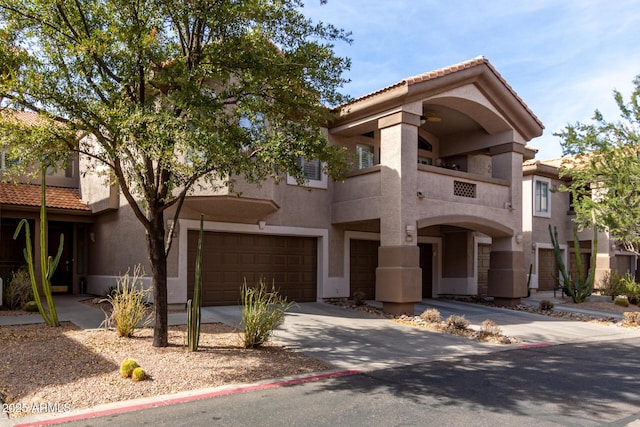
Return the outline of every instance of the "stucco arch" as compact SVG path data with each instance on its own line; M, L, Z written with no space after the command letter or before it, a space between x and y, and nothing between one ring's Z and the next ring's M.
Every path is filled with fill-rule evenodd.
M495 106L474 84L469 84L464 86L449 90L424 100L423 105L424 110L427 111L431 108L437 109L440 106L465 115L483 129L489 134L495 134L515 129L509 121Z
M471 215L457 214L459 215L446 215L433 217L422 219L417 222L418 229L439 225L448 225L461 227L480 232L494 238L503 237L510 237L516 234L512 228L502 223L485 218Z

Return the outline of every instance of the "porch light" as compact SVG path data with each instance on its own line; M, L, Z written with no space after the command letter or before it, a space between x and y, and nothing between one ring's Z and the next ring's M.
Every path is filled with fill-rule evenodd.
M405 240L408 242L412 242L413 240L413 234L415 231L415 226L411 225L407 225L405 228L405 235L406 233Z

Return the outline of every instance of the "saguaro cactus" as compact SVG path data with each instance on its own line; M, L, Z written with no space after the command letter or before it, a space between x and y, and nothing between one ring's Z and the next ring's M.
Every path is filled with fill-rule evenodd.
M57 267L63 251L64 235L60 234L60 241L57 253L55 259L48 255L46 232L47 230L46 207L46 167L43 166L41 172L41 198L40 221L40 238L39 240L40 250L41 281L42 289L46 299L49 313L46 312L41 302L35 275L29 223L24 218L20 221L13 237L16 240L24 224L25 230L26 246L23 252L28 265L28 269L34 296L39 311L47 325L52 326L60 326L52 295L51 284L51 279Z
M193 298L187 301L188 345L188 351L197 351L199 342L201 318L201 300L202 288L201 265L202 251L203 229L203 214L201 214L199 235L196 258L194 291Z

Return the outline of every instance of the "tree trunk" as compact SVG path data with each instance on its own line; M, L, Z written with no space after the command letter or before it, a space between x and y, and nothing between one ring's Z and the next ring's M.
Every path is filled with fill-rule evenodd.
M167 259L165 254L164 241L164 231L163 216L161 213L160 218L152 218L150 230L148 231L147 238L152 274L152 278L154 301L154 334L153 347L164 347L168 346L168 335L167 280Z

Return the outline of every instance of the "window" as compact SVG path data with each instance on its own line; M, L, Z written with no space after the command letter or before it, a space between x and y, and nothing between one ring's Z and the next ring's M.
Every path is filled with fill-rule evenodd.
M312 180L321 180L321 168L320 161L316 159L310 160L305 159L300 157L298 160L298 166L302 168L305 179Z
M74 162L71 160L69 160L64 168L59 168L47 167L47 176L58 177L72 178L74 175Z
M302 169L304 177L306 181L303 186L314 188L320 188L327 189L327 176L322 171L322 165L320 161L316 159L309 160L299 157L298 160L298 166ZM287 176L287 184L294 185L299 185L294 177Z
M1 152L0 153L0 170L5 170L15 165L21 164L20 163L19 159L12 158L9 154L9 153L3 151Z
M433 158L432 156L433 148L432 144L423 137L419 135L418 138L418 164L427 165L433 165Z
M373 146L362 144L356 144L356 165L357 169L363 169L369 167L374 166L375 162L374 161L374 150Z
M534 215L541 216L550 217L550 197L549 193L550 189L550 184L549 180L544 180L537 177L534 181Z

